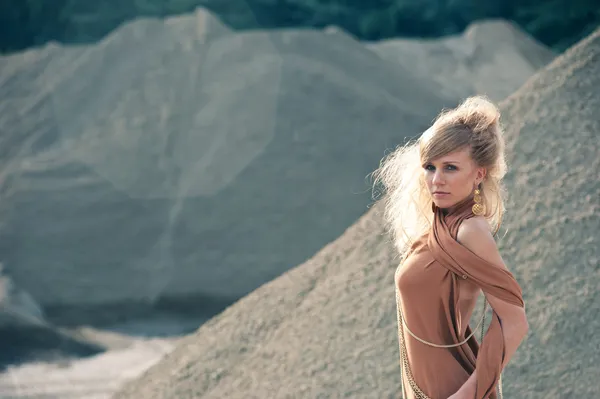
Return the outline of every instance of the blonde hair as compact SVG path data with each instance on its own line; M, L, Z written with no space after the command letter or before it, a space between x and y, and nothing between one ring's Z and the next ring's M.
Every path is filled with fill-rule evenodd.
M376 186L381 186L383 194L380 199L384 204L384 217L392 236L394 244L402 257L417 238L428 232L433 221L432 200L424 179L423 166L437 158L466 147L470 148L471 157L477 166L487 168L486 176L479 186L485 207L484 215L496 235L501 224L506 194L502 181L507 169L504 152L505 146L498 108L484 96L475 96L468 98L454 109L443 110L436 118L432 126L417 139L399 147L382 159L379 168L372 173L374 180L374 193L380 192Z

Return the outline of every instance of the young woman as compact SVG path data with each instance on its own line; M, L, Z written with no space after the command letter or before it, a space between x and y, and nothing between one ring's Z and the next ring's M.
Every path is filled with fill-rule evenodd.
M455 109L443 111L428 130L417 140L397 149L386 157L374 175L376 184L381 183L384 189L385 215L396 246L403 260L395 274L401 368L402 394L403 398L460 399L498 398L497 387L501 393L501 373L527 333L528 326L521 288L499 254L494 237L499 228L504 210L504 191L502 179L506 172L503 135L499 122L500 115L497 107L484 97L470 97ZM484 337L479 342L468 324L481 290L485 296L484 305L492 308L492 318ZM483 319L478 323L483 336Z

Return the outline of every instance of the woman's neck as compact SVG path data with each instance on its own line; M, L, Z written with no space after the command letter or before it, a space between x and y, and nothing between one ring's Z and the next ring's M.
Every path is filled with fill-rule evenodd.
M472 201L470 200L474 198L473 194L472 194L467 197L457 202L457 203L450 207L446 208L440 208L443 214L446 215L453 212L462 205L467 202Z

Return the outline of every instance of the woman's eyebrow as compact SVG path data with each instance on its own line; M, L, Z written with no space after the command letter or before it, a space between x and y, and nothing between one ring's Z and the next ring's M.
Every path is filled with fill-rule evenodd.
M450 163L460 164L460 162L456 161L445 161L441 164L452 164ZM422 165L425 166L425 165L433 163L434 162L429 162Z

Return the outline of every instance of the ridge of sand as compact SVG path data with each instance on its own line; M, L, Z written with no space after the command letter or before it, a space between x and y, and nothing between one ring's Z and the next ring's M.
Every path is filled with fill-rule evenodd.
M459 97L444 95L443 85L475 90L471 78L455 77L437 82L429 76L421 76L371 50L344 32L332 29L231 32L204 10L192 14L160 20L149 18L127 24L97 44L86 46L52 46L0 58L0 89L11 94L0 108L0 127L3 131L0 158L7 184L2 186L3 243L19 243L6 246L7 274L19 295L20 320L38 307L53 321L75 324L102 320L108 312L116 320L150 310L156 298L189 298L199 292L209 298L236 298L307 258L339 235L364 212L370 198L364 179L387 149L423 129L442 106L453 105ZM93 347L97 344L112 350L81 360L84 372L79 372L77 360L67 364L29 364L1 376L0 393L14 377L29 390L18 391L64 397L71 394L86 397L87 374L109 366L116 380L96 395L105 395L141 370L132 358L147 366L161 357L163 350L92 329L67 334L49 325L40 341L61 337ZM529 51L513 51L514 61L540 50L517 37L512 45ZM290 293L303 283L308 296L316 282L291 273ZM179 327L155 318L132 327L156 334L156 323L164 322L170 331ZM501 90L518 88L533 70L513 75ZM286 312L272 323L282 323L282 346L296 325L286 320ZM464 41L483 42L488 28L473 29ZM484 78L477 87L489 94L498 89L495 82ZM264 326L259 325L241 340L251 343ZM0 323L15 324L15 317L0 313ZM47 386L36 373L53 371ZM197 301L198 312L208 312L207 300ZM489 32L513 34L500 24ZM283 300L277 297L264 301L274 308ZM387 319L375 310L377 327ZM239 352L253 354L252 343ZM456 62L454 56L434 62ZM468 59L472 66L484 58ZM71 383L53 384L58 378ZM290 309L302 306L292 300ZM321 287L314 292L329 295ZM486 68L495 68L487 59Z
M600 352L594 343L600 323L598 247L599 183L598 137L600 122L595 114L600 106L600 29L537 74L501 105L507 130L511 171L506 179L511 201L504 226L507 232L500 242L503 257L523 287L531 327L529 335L505 372L504 392L507 397L556 399L568 397L593 398L600 394L597 378ZM264 285L204 325L140 378L128 384L115 398L276 398L331 397L392 398L398 397L399 377L393 278L396 263L394 250L383 232L379 206L375 206L340 237L325 247L307 262Z
M434 83L419 78L366 49L361 42L315 30L229 32L216 23L208 24L196 15L164 20L144 19L127 24L97 44L86 46L50 46L0 58L0 93L5 93L0 111L0 163L6 183L0 195L3 218L0 235L13 244L4 250L8 276L41 306L100 306L126 302L154 304L158 299L183 298L197 294L237 299L312 255L362 214L369 198L365 177L377 162L382 148L422 130L438 109L459 100L440 96ZM312 205L317 202L332 210L325 215Z
M449 36L438 39L408 39L404 38L392 39L367 44L367 47L376 52L383 58L396 63L424 78L431 79L440 85L442 94L463 98L475 93L488 95L493 101L500 101L513 93L516 89L511 83L519 76L530 76L555 58L556 54L518 28L514 23L503 20L486 20L470 24L462 34Z
M456 54L426 61L449 65L432 78L381 56L388 50L374 51L350 36L329 30L294 29L270 31L231 32L207 11L198 10L194 14L162 20L142 19L126 24L98 43L86 46L50 46L0 58L0 91L5 94L0 112L0 164L6 184L0 188L1 234L8 244L4 252L9 277L42 307L85 309L128 303L151 306L159 300L200 296L237 299L313 255L362 215L370 201L366 176L376 167L384 150L422 132L441 108L457 104L462 95L478 91L499 96L499 86L485 75L451 75L456 60L498 76L508 69L500 60ZM491 33L517 38L503 39L501 49L511 55L502 62L527 65L502 78L501 90L515 90L533 73L534 67L524 56L541 51L538 45L532 46L501 23L482 25L464 37L464 43L484 43L481 51L494 47ZM404 59L427 50L424 42L417 40ZM444 87L460 88L459 92L446 96ZM127 306L113 306L127 314Z

